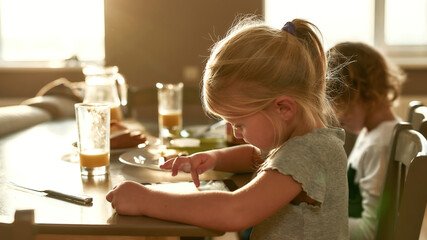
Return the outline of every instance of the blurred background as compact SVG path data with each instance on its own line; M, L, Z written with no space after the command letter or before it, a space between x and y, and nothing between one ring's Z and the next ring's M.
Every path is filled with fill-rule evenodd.
M268 24L280 28L287 21L297 18L304 18L316 24L322 30L326 50L339 41L362 41L375 46L407 72L408 80L403 90L401 105L406 106L411 99L424 100L427 94L427 0L326 0L322 1L312 0L291 1L287 0L130 0L0 0L0 106L19 104L24 99L33 97L42 87L56 79L63 77L73 82L84 81L82 66L89 64L99 64L109 66L117 66L126 79L128 85L142 88L154 86L156 82L184 82L186 87L198 87L210 47L218 39L223 37L237 16L243 14L256 14L264 17ZM401 115L406 116L405 109L399 109Z

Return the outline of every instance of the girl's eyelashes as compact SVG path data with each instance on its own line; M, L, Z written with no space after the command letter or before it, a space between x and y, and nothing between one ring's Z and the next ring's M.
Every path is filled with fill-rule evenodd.
M232 126L234 129L241 130L243 126L242 124L232 124Z
M240 130L243 128L243 124L241 123L235 123L228 121L227 121L231 126L233 129Z

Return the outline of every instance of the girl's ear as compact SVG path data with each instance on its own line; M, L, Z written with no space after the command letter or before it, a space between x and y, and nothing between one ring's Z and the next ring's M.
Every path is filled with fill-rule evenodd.
M288 121L292 119L296 114L297 109L297 105L294 99L288 96L280 96L275 99L274 104L275 109L278 110L282 119Z

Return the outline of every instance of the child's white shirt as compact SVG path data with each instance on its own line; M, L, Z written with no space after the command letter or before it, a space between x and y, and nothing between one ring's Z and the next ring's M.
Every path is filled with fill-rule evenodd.
M389 156L389 151L393 129L399 120L383 122L374 129L368 132L366 128L361 131L348 158L348 167L355 170L354 184L359 186L360 193L362 197L362 202L361 204L363 209L360 218L349 218L350 236L352 240L362 239L366 240L374 238L377 211L382 190L383 182Z

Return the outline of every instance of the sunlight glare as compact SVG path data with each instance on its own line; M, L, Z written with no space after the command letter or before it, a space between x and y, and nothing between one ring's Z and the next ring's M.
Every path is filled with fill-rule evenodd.
M51 60L64 59L76 54L82 59L104 59L104 17L103 0L36 0L1 0L1 15L1 35L2 59L8 61L31 60Z
M293 20L295 18L301 18L309 21L316 25L320 30L324 39L324 48L328 49L338 42L345 41L361 41L369 44L373 44L373 27L374 23L373 14L373 0L361 0L357 1L343 0L326 0L322 1L312 0L288 1L278 0L265 0L265 8L266 22L274 27L281 28L285 22Z

